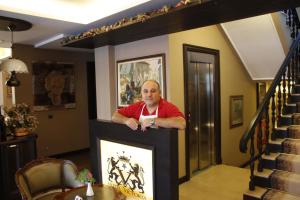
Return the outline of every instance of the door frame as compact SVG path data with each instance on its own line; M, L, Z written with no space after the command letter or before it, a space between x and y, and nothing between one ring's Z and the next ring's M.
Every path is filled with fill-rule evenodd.
M219 50L187 44L183 44L183 57L184 79L184 92L185 112L186 120L187 120L185 132L185 140L186 162L186 176L184 181L189 181L191 176L190 171L190 152L189 147L190 129L188 121L189 119L189 115L188 110L189 106L188 97L188 69L187 52L190 51L214 55L215 59L215 64L213 72L214 79L213 84L214 93L213 91L214 99L214 142L215 160L214 160L216 164L222 164L221 153L221 133L220 128L221 122L220 111L221 113L220 106L220 55Z

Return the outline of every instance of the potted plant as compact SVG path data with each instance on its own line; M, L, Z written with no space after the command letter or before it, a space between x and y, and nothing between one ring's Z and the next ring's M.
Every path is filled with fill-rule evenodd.
M76 180L77 180L88 185L87 186L86 196L93 196L94 194L92 187L92 184L96 183L95 182L95 178L94 180L92 173L87 169L85 168L81 170L78 174L76 178Z
M22 104L17 104L9 108L8 107L4 107L5 117L5 122L9 132L13 133L16 136L22 136L26 135L31 132L32 132L37 128L38 122L37 118L33 113L30 106L24 103L20 103Z

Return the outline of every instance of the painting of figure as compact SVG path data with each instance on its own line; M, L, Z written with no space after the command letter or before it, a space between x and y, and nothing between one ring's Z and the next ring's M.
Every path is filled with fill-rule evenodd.
M33 81L34 89L33 87L34 97L34 110L45 110L59 108L75 108L75 87L74 78L75 80L74 66L73 64L69 64L46 62L36 62L32 64L33 74Z

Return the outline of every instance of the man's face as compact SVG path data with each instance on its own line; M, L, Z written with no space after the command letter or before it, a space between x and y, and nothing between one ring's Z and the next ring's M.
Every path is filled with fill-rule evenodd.
M151 81L148 81L143 84L141 94L142 92L142 99L148 107L149 106L153 106L157 104L159 104L158 103L160 99L160 89L159 89L157 84L156 83Z

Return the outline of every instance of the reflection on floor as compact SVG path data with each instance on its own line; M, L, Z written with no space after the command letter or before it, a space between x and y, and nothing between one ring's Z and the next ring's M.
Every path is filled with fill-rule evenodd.
M224 165L216 165L200 172L196 175L192 177L190 181L185 183L181 184L179 188L179 200L240 200L243 198L243 194L248 188L249 179L250 175L250 170L241 168ZM78 169L86 168L90 169L89 152L87 151L77 152L75 155L67 155L60 158L71 160L77 165Z
M250 170L241 168L224 165L217 165L204 170L195 176L188 182L181 184L179 188L179 199L182 200L235 200L239 200L243 199L243 194L248 188L249 179L250 175Z

